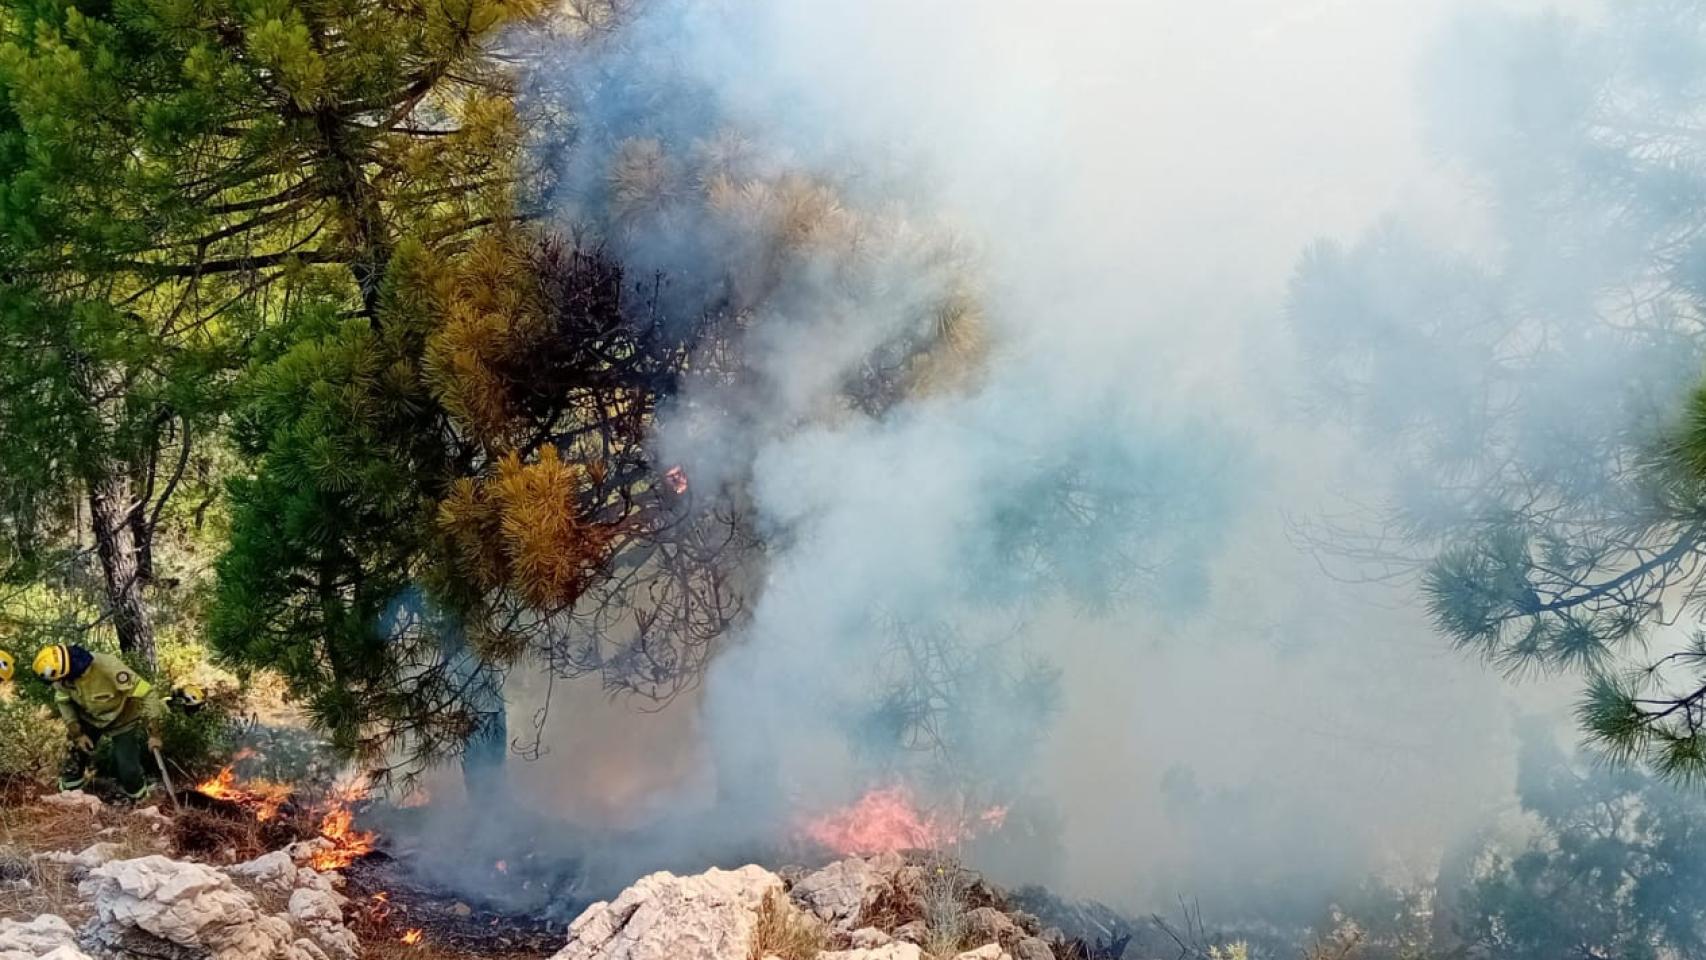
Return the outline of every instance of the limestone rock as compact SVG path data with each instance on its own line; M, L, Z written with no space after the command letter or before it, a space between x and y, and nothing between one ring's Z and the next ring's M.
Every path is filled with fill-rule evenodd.
M317 923L341 924L343 920L343 898L339 895L318 890L304 888L295 890L289 898L288 911L291 917L304 924Z
M1048 942L1036 937L1026 937L1019 940L1015 946L1013 952L1015 960L1056 960L1053 951Z
M1010 954L1003 950L999 944L992 943L974 950L963 952L956 956L953 960L1013 960Z
M975 943L995 943L1006 944L1014 942L1023 936L1023 932L1007 915L998 910L985 906L968 911L965 915L965 925L969 940Z
M325 952L308 939L299 936L286 916L265 915L252 895L238 887L229 875L202 864L176 861L157 855L128 860L115 860L94 869L78 888L83 897L94 905L96 916L86 931L88 939L120 955L139 954L157 957L208 957L212 960L329 960Z
M48 805L95 814L100 813L106 806L99 798L80 790L74 790L41 796L41 802Z
M283 895L298 889L313 889L335 894L340 876L333 872L322 873L311 868L298 866L287 850L276 850L255 859L224 868L226 873L252 882L263 889Z
M109 862L119 855L121 848L117 842L98 842L75 854L65 851L50 851L33 855L31 859L88 870Z
M844 932L853 930L880 893L890 887L893 877L902 865L900 858L893 854L870 859L851 858L833 863L801 879L791 891L792 898L825 922Z
M0 918L0 960L89 960L78 946L74 931L64 919L56 915L46 914L25 922Z
M918 946L908 943L892 943L887 945L875 948L825 952L820 954L817 960L924 960L924 956Z
M569 943L555 955L555 960L748 960L759 909L766 895L782 892L782 879L762 868L750 865L734 871L714 869L700 875L681 877L662 871L641 879L612 901L593 904L571 925Z
M918 945L924 944L928 937L929 931L927 923L922 920L913 920L895 929L892 934L895 939Z
M336 892L311 886L302 886L293 891L289 900L287 913L309 933L310 939L330 957L339 960L353 960L360 954L360 943L354 934L344 926L343 906L347 900Z
M894 937L883 931L874 927L865 927L854 931L848 936L852 947L862 949L872 949L889 945L894 941Z
M151 823L157 829L172 822L172 818L162 812L157 804L136 808L131 811L131 816Z

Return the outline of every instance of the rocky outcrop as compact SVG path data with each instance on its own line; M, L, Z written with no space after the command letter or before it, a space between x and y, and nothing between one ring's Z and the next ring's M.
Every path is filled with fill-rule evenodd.
M829 865L807 876L794 885L791 895L795 902L810 911L821 920L844 932L855 930L880 894L891 887L892 879L905 864L898 855L891 854L870 859L850 858Z
M299 887L291 893L288 905L288 913L309 935L312 940L334 960L354 960L360 953L360 943L353 933L344 926L343 907L347 900L335 891L311 885Z
M910 862L893 854L878 857L846 859L812 872L789 872L797 878L782 903L796 922L818 928L825 943L817 960L925 960L924 947L944 937L969 950L941 954L959 960L1057 960L1051 945L1038 937L1036 917L1006 910L1003 896L962 868L935 860ZM553 960L743 960L780 951L766 898L783 888L782 878L751 865L738 871L713 870L689 878L661 872L644 878L611 902L592 905L571 925L569 942ZM939 914L944 889L959 900L951 932L931 931L929 917Z
M98 952L156 957L209 958L216 960L348 960L356 955L354 940L343 930L337 902L325 900L304 901L305 933L299 933L290 914L268 915L252 895L238 886L229 875L203 864L175 861L160 855L109 862L91 871L78 890L93 905L96 915L85 932L85 943ZM330 911L338 910L339 918L333 931Z
M974 908L965 914L964 923L968 938L974 943L1013 943L1022 937L1023 933L1015 922L1004 913L991 907Z
M681 877L665 872L648 875L612 901L593 904L571 925L569 943L555 955L555 960L750 960L760 908L767 896L781 892L784 884L778 876L755 865L732 871L714 869L696 876Z
M225 868L225 872L232 876L250 881L260 888L281 895L288 895L294 890L309 889L335 893L338 881L336 874L319 872L311 868L299 865L287 849L274 851L258 858Z
M0 919L0 960L90 960L78 946L74 931L64 919L55 915L41 915L28 922Z

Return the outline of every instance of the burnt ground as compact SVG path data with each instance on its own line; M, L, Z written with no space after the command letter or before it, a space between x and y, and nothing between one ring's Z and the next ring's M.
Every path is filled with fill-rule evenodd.
M387 940L398 939L409 930L421 930L425 941L442 950L482 955L550 956L566 943L568 921L545 913L520 914L504 909L500 903L434 885L398 859L381 851L363 858L343 871L347 882L346 895L350 897L351 928L368 941L370 931Z

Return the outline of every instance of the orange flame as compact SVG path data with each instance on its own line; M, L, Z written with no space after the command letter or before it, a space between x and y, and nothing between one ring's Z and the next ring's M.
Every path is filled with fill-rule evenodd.
M371 832L355 830L353 826L354 815L346 800L335 799L333 807L325 814L320 826L320 836L331 842L331 846L312 855L309 864L318 871L341 870L372 851L376 835Z
M286 785L264 780L249 781L242 786L237 785L233 766L226 766L218 774L196 786L196 791L210 797L252 808L256 819L263 822L269 821L277 817L280 809L290 795L290 788ZM235 759L241 760L245 755L240 753Z
M919 809L909 788L898 786L872 789L848 807L805 821L801 830L806 837L842 855L869 855L889 852L936 849L972 837L978 833L1001 829L1007 812L1005 807L993 807L976 815L974 825L963 819L950 819L927 813Z
M311 855L310 866L321 871L342 869L373 850L376 834L353 829L354 812L351 806L367 797L368 789L359 783L347 783L335 787L330 794L319 827L320 836L331 843L327 848ZM283 804L290 799L292 791L288 785L262 780L249 781L239 786L233 767L229 766L195 788L205 795L251 808L257 820L268 821L277 817ZM382 904L386 898L375 897Z
M411 928L402 935L401 942L408 945L417 945L422 941L423 935L423 931L419 928Z

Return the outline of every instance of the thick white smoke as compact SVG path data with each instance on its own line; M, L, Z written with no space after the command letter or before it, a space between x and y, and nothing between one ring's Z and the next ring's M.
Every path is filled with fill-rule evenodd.
M831 178L863 210L892 203L966 241L991 347L979 380L967 389L925 393L878 414L824 414L824 400L868 347L906 328L943 279L887 276L880 295L850 294L808 270L788 281L748 382L692 393L660 428L666 448L699 483L750 475L750 501L773 545L753 620L713 664L693 720L660 725L660 738L692 737L696 759L669 744L667 770L623 797L668 808L690 793L714 808L731 840L763 839L802 808L843 801L894 772L894 757L869 757L855 735L906 638L945 638L980 667L956 675L952 767L1021 810L1019 826L979 854L1002 875L1143 907L1183 894L1238 896L1237 881L1283 886L1300 900L1373 870L1416 870L1463 832L1511 803L1517 715L1560 712L1557 689L1510 686L1442 645L1408 588L1342 582L1295 541L1291 519L1362 515L1393 477L1356 439L1306 416L1304 366L1285 323L1285 285L1300 252L1319 235L1353 237L1392 213L1440 245L1469 253L1497 247L1483 199L1433 152L1417 77L1458 7L1448 0L1287 3L1241 0L1158 3L874 0L859 4L749 0L652 5L600 50L567 49L560 81L590 118L565 175L563 218L579 223L611 201L599 195L623 135L683 146L722 126L748 137L759 167ZM727 238L691 217L621 239L624 256L692 279L697 256ZM1057 668L1058 713L1044 715L1024 698L1029 656ZM605 72L616 61L663 78L638 98ZM557 755L577 767L596 740Z

